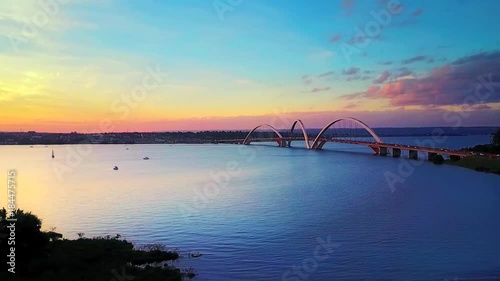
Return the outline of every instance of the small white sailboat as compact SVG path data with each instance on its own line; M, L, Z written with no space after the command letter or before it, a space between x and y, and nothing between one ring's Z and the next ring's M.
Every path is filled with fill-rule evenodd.
M52 152L52 158L55 158L54 151L53 149Z

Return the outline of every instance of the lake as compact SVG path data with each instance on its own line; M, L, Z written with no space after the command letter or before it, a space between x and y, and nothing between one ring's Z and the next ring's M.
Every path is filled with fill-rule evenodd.
M375 156L369 148L328 143L322 151L307 151L302 142L295 142L292 148L279 148L274 144L242 145L159 145L27 146L0 146L0 181L6 183L8 169L17 169L18 190L17 203L19 208L31 211L43 219L43 229L54 227L67 238L75 238L80 231L88 237L119 234L136 244L161 243L184 252L201 252L203 256L197 259L184 258L176 264L181 267L194 267L199 276L197 280L434 280L473 278L500 279L500 176L445 165L438 166L428 162ZM489 136L447 137L438 147L455 148L489 142ZM382 138L385 142L411 144L426 137ZM6 192L2 192L0 206L6 206ZM387 175L395 175L398 181L388 181ZM53 148L56 158L49 158Z

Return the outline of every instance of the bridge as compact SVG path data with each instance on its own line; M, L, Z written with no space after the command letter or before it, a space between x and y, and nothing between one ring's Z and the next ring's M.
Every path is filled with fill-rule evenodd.
M219 140L218 143L242 144L247 145L253 142L276 142L279 147L291 147L292 141L304 141L307 149L312 150L321 150L326 143L330 142L366 146L373 150L376 155L386 156L390 154L394 157L401 157L403 151L408 151L408 158L417 160L419 153L427 153L427 158L431 160L438 155L448 155L450 159L455 160L468 156L478 155L472 152L456 150L443 149L432 147L427 147L398 144L384 143L378 135L365 123L353 117L346 117L337 119L329 123L320 131L318 135L313 137L309 136L302 121L298 119L294 121L288 134L279 132L276 128L268 124L264 124L257 126L248 133L244 139L239 139ZM255 132L262 128L267 129L274 133L275 137L255 137ZM326 132L331 128L336 126L333 135L329 137L325 136ZM297 137L294 131L297 125L301 128L302 135ZM482 154L479 156L498 158L498 156L491 154ZM364 134L359 135L360 131Z

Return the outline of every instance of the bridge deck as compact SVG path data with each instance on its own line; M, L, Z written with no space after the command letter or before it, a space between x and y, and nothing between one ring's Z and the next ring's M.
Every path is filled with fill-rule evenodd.
M386 148L406 150L411 150L420 152L433 153L444 155L456 156L461 157L477 155L479 154L471 152L457 150L453 150L430 147L424 147L408 145L383 143L361 141L330 138L320 138L319 141L322 142L328 142L343 143L357 145L362 145L367 146L373 148ZM268 142L291 141L305 141L305 139L300 137L285 137L283 138L259 138L249 139L248 142ZM217 141L220 143L224 143L243 144L244 140L242 139L234 139L230 140L223 140ZM492 154L486 153L482 153L478 155L481 156L495 158L500 158L499 156ZM311 141L315 138L310 138Z

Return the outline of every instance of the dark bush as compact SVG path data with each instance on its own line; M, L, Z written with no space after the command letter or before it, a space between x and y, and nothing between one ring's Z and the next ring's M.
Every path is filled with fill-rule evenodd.
M474 169L477 171L484 172L488 172L489 170L489 168L487 167L481 166L479 166Z
M445 160L444 159L442 155L437 155L432 158L432 162L435 164L439 164L437 165L443 164Z

